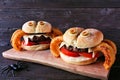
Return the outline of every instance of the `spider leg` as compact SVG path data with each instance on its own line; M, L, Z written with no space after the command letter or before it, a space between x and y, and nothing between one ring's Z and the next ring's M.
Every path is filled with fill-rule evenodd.
M5 80L9 79L8 78L8 74L11 70L9 67L7 71L6 69L6 73L4 77L5 77Z
M15 77L14 70L12 70L12 76Z
M18 66L19 70L25 69L29 67L28 66L25 62L21 61L17 61L17 63L16 63Z
M8 76L8 75L11 70L10 68L9 68L6 73L6 76Z
M23 64L23 62L19 61L17 61L16 65L18 65L18 66Z
M2 68L2 70L6 70L4 69L9 68L9 66L4 66L6 67Z
M5 71L9 70L9 66L7 66L3 68L2 69L1 76Z

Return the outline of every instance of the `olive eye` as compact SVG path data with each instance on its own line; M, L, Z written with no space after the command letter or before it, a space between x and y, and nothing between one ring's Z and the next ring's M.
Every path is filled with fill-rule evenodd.
M82 34L82 36L89 36L90 34L90 32L84 31Z
M76 32L76 30L72 30L74 29L70 30L71 35L72 34L75 34Z
M28 24L29 26L33 26L34 25L33 22L29 22Z
M45 23L42 21L40 21L40 25L44 25Z

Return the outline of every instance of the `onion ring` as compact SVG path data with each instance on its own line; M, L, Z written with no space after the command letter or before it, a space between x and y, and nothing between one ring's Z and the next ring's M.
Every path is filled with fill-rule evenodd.
M11 44L13 48L19 51L22 50L21 44L22 44L21 38L26 34L25 32L20 29L16 30L12 35L11 40Z
M63 34L59 29L54 27L52 30L51 38L52 37L53 38L57 36L59 36Z
M53 38L50 45L50 50L52 54L56 57L59 57L60 55L59 46L60 44L63 40L63 36L58 36L54 38Z
M115 52L113 48L107 41L104 41L102 42L97 46L93 48L93 51L96 52L102 52L103 53L105 57L105 61L103 65L105 69L109 70L114 63L116 58L115 57L116 52L115 54L116 50ZM112 43L114 44L113 41Z
M110 46L111 44L111 46L114 50L115 55L117 52L117 48L114 42L108 39L105 39L104 42L108 43Z

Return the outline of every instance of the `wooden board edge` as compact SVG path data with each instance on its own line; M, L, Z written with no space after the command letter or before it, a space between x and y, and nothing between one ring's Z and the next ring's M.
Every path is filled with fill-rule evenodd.
M61 66L56 65L52 66L54 65L47 63L43 63L42 61L38 61L34 60L36 61L32 60L23 58L17 58L9 55L9 58L8 55L6 52L9 50L2 52L2 56L5 58L15 60L26 61L27 62L39 63L40 64L41 63L43 65L54 67L54 68L67 71L72 73L79 74L85 76L85 75L85 73L81 72L76 72L78 71L74 72L71 70L66 69L65 67L63 68L59 67ZM104 80L108 80L109 72L108 73L106 77L100 76L95 76L91 74L87 75L86 76L91 77L98 79ZM6 57L6 55L7 55L7 56ZM23 60L21 60L21 59L22 59Z

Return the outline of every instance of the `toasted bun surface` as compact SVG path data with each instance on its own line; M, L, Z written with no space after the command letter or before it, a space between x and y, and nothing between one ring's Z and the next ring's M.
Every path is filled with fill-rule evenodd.
M47 22L43 21L39 21L37 24L36 29L36 33L47 33L51 32L52 28L51 24Z
M96 58L87 58L82 56L78 57L71 57L66 55L61 52L60 51L60 55L63 60L68 63L79 65L85 65L93 63L98 59Z
M41 45L36 45L28 46L22 45L22 48L26 50L32 50L30 51L35 50L44 50L49 48L50 44L39 44Z
M63 36L63 39L67 44L78 47L79 48L87 48L94 47L100 43L101 43L101 42L103 39L103 33L100 31L96 29L91 28L85 29L77 27L73 28L71 28L66 31Z
M73 44L73 40L76 40L77 36L85 29L78 27L74 27L69 29L64 33L63 38L63 40L67 43L71 45Z
M22 30L27 33L47 33L51 32L52 28L51 24L45 21L40 21L37 23L34 21L29 21L25 23L24 23L22 27Z
M36 23L35 21L29 21L25 23L24 23L22 27L22 30L26 33L35 33Z
M99 30L90 28L91 29L86 29L83 31L81 33L78 37L77 39L77 43L76 44L78 48L88 48L93 47L99 44L99 42L100 44L103 39L103 33L100 31Z

